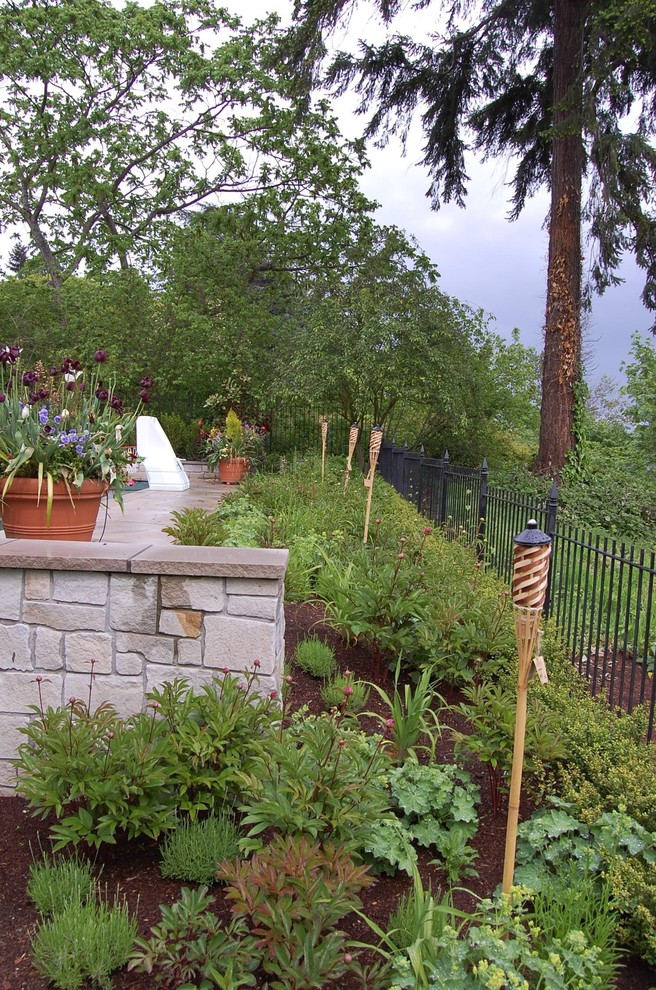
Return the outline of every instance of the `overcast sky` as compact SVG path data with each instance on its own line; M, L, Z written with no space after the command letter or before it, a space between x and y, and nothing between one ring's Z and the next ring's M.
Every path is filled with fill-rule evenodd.
M441 272L441 288L477 309L482 308L494 317L493 329L507 338L514 326L520 329L522 341L541 349L544 319L547 239L544 223L549 204L546 192L531 200L518 220L512 223L505 219L509 209L504 162L481 164L472 159L467 165L471 180L465 210L450 204L435 213L425 195L429 185L427 169L418 166L421 143L419 133L404 158L399 143L393 141L384 149L368 148L371 166L362 183L363 192L380 203L377 217L381 223L395 224L413 235ZM642 275L630 257L622 270L626 282L595 299L591 314L586 316L584 351L587 379L594 385L604 374L624 382L619 366L628 356L633 331L647 335L653 319L641 304ZM227 5L247 22L273 9L286 21L290 16L292 0L228 0ZM362 2L360 14L353 18L347 33L340 38L338 48L353 44L364 33L370 41L379 29L371 19L372 6ZM346 137L359 136L365 121L353 113L355 101L346 97L334 104ZM413 14L413 22L405 28L409 33L417 28L417 14Z

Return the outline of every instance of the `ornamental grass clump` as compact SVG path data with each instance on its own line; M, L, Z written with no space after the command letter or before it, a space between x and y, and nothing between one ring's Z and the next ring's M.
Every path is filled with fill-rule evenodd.
M0 460L3 464L3 494L9 490L14 478L35 478L44 483L43 495L52 503L52 485L59 480L79 489L86 479L102 482L112 489L117 501L122 504L123 484L127 469L133 460L128 444L142 405L150 400L151 378L143 378L132 410L127 412L112 380L102 380L100 368L108 358L102 348L95 353L96 369L86 377L79 361L69 358L47 369L39 361L32 370L22 371L19 366L21 348L12 346L0 349Z

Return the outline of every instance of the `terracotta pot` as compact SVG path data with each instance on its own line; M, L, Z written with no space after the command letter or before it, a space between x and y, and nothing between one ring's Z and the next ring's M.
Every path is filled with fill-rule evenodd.
M101 500L108 487L106 483L92 480L85 480L80 489L71 485L69 490L64 482L56 482L53 487L53 496L50 525L46 523L47 501L47 482L42 482L40 499L37 505L38 478L15 478L8 491L0 501L0 510L5 534L8 538L83 541L91 541Z
M241 482L248 473L250 468L250 459L243 457L232 458L220 460L218 465L219 481L224 484L237 484Z

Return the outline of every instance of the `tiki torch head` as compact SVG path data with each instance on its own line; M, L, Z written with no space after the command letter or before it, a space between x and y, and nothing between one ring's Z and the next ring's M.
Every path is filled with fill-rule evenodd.
M551 553L551 537L538 529L536 520L529 520L526 530L514 537L513 579L512 585L513 605L523 608L541 609L545 601Z
M377 425L374 425L371 430L369 448L370 462L375 462L378 458L382 443L383 431L381 427Z

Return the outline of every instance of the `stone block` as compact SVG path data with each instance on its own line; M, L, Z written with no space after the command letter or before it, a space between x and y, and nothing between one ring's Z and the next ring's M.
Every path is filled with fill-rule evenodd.
M105 605L107 601L108 589L108 575L103 573L55 571L53 575L53 599L57 601L99 605Z
M110 622L113 629L129 632L142 633L155 633L157 629L158 579L155 575L112 575L110 586Z
M42 625L65 631L81 630L100 631L105 630L106 611L103 606L84 605L64 603L25 601L23 608L23 620L33 625Z
M190 609L211 612L221 612L224 607L224 582L222 578L184 577L175 577L163 575L161 579L161 599L163 607Z
M26 570L24 573L24 595L26 599L43 600L48 600L51 596L51 572L48 570Z
M230 595L228 598L228 613L232 615L249 616L256 618L271 620L275 620L278 609L278 599L269 597L262 596Z
M0 624L0 670L18 670L25 671L33 669L29 639L29 626L21 624Z
M15 790L16 782L16 771L12 765L8 760L0 760L0 794L8 796L12 794Z
M226 579L226 591L228 595L261 596L277 597L281 594L282 588L282 582L274 579L240 578L233 577Z
M126 676L133 675L138 675L142 674L144 666L144 661L142 657L135 653L130 652L120 653L117 652L115 658L115 670L117 674Z
M21 603L23 584L23 571L18 569L3 569L1 574L0 587L0 619L11 620L18 620L21 616Z
M0 712L15 713L26 713L30 712L30 706L39 704L39 692L35 672L11 671L0 671ZM63 678L62 674L53 672L42 676L40 687L44 707L59 707L62 702Z
M190 688L197 692L206 683L211 683L215 672L206 669L202 667L192 667L188 666L183 669L177 666L153 666L146 666L146 689L148 693L155 688L161 689L164 684L173 682L177 678L184 678L188 683Z
M34 657L36 670L55 670L63 667L64 663L62 647L63 643L63 632L44 626L38 626L34 632Z
M159 633L193 639L200 636L202 628L202 613L186 609L162 609L159 622Z
M178 656L178 663L181 665L202 665L202 646L200 640L180 639L177 644Z
M208 615L205 619L205 639L204 666L211 668L221 668L225 666L234 671L243 671L251 667L256 658L261 662L260 674L272 674L275 652L275 627L273 623L247 618Z
M26 737L18 730L25 726L29 720L24 714L4 714L0 716L0 760L7 760L15 757L20 743L25 741Z
M105 633L79 632L65 634L64 650L66 670L81 672L89 672L93 669L91 662L95 661L93 668L94 674L112 674L112 637Z
M123 653L138 653L148 662L159 664L174 664L175 640L171 637L156 635L150 636L126 633L116 633L116 651Z
M93 711L100 705L108 702L115 708L120 715L129 715L142 710L144 691L143 677L132 677L113 675L94 675L91 693L91 707ZM67 701L72 696L80 699L86 703L89 695L89 676L74 672L68 672L65 677L64 686L64 694Z

